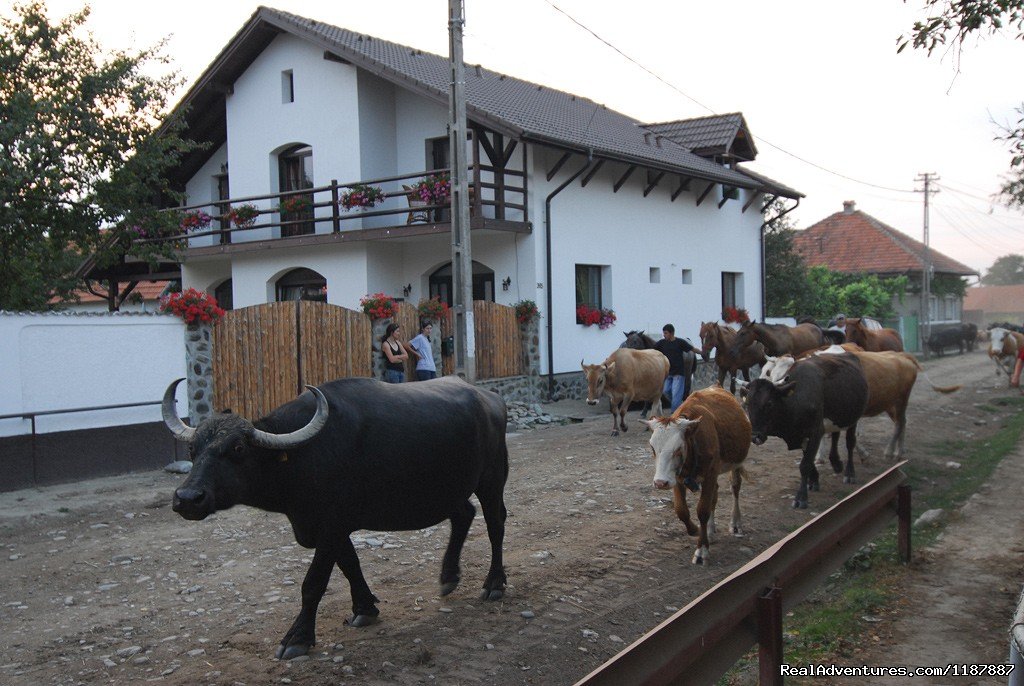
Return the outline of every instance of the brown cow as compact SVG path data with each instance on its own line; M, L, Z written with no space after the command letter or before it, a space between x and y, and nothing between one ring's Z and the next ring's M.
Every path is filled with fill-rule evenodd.
M691 536L700 533L692 560L692 564L704 564L709 558L709 534L714 534L714 513L717 502L719 475L730 471L734 503L730 527L732 535L741 535L741 518L739 506L739 493L743 474L742 465L747 455L751 441L751 426L742 408L733 395L719 386L712 386L692 393L670 418L656 418L646 422L652 431L650 442L656 461L654 486L659 489L672 488L674 510ZM700 496L696 507L700 530L691 521L687 505L684 480L700 490Z
M1008 377L1011 376L1018 350L1024 348L1024 334L1013 331L1000 327L990 329L989 356L997 366L997 377L1001 371L1005 371Z
M613 424L612 436L618 435L620 426L622 431L628 431L624 418L632 400L647 401L658 408L656 414L660 415L662 410L661 398L664 384L669 368L668 358L658 350L637 350L626 348L618 348L601 365L587 365L580 361L588 383L587 404L596 405L603 394L609 395ZM616 423L616 413L620 417Z
M903 352L904 348L901 336L896 330L889 328L883 328L879 330L872 330L867 328L860 319L848 319L845 333L847 342L853 343L859 346L864 350L870 352L879 352L886 351Z

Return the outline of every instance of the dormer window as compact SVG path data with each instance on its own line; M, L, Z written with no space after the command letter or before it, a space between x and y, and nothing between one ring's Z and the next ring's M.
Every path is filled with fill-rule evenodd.
M282 103L292 103L295 99L293 70L284 70L281 74Z

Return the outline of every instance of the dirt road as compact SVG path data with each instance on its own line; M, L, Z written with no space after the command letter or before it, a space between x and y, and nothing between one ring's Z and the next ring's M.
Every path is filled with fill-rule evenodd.
M721 534L712 541L710 565L691 566L693 544L672 512L669 497L650 488L653 471L647 437L639 425L618 439L609 436L610 420L605 413L596 419L512 435L506 547L509 587L503 603L477 601L489 557L482 518L475 522L463 555L463 586L445 598L438 597L437 577L448 530L446 524L419 532L358 534L357 545L368 582L380 599L380 623L360 630L342 625L350 604L346 580L336 573L319 612L316 645L309 657L282 663L271 656L299 609L300 586L311 552L296 546L285 518L240 507L192 524L170 512L170 495L182 477L155 473L0 495L0 525L6 550L0 562L0 682L14 684L119 684L151 680L177 684L474 684L568 684L577 680L779 538L854 488L825 475L808 511L795 511L789 506L797 483L796 453L787 453L778 438L753 449L748 459L751 478L743 487L744 538ZM946 457L928 457L943 439L981 440L998 425L999 411L980 406L1008 392L981 352L927 362L928 372L937 385L964 383L964 389L951 396L937 395L919 378L911 406L907 443L911 460L935 460L934 470L945 470ZM857 469L862 483L887 464L880 455L893 425L885 417L864 420L863 440L875 460ZM728 521L729 497L720 499L719 522Z

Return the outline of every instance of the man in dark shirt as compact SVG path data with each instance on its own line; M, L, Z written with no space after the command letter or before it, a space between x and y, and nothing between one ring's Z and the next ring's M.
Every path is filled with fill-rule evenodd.
M664 338L655 344L655 348L664 354L668 358L670 365L669 371L665 383L663 393L671 399L671 411L675 411L689 394L695 358L694 347L687 341L676 337L674 326L670 322L663 327L663 334Z

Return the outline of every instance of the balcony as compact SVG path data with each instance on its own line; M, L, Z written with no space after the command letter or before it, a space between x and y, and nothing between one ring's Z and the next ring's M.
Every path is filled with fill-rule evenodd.
M389 239L451 233L450 198L424 200L413 189L428 177L448 176L448 168L403 175L341 183L332 180L328 185L263 195L227 198L216 202L175 207L167 210L183 214L203 212L211 218L208 226L194 228L178 235L136 240L141 243L188 239L188 246L183 255L184 259L267 249L356 241ZM523 171L474 164L469 169L470 229L526 233L532 231L527 212L527 191ZM359 187L371 187L382 191L379 202L369 207L346 208L343 204L344 197ZM241 221L232 213L245 206L256 209L251 221Z

